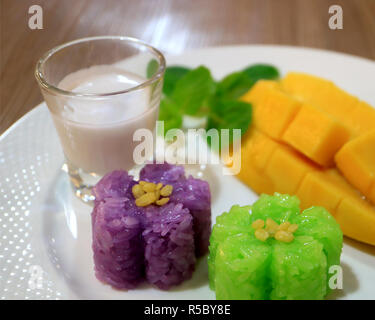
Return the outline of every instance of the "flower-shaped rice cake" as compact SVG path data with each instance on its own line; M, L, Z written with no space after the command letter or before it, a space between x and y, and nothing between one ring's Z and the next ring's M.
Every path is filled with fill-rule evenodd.
M276 194L272 196L263 194L252 206L233 206L230 210L217 217L210 239L210 254L208 259L210 284L211 289L215 290L217 299L323 299L330 291L328 284L330 275L327 270L333 265L339 265L343 239L342 230L328 211L321 207L312 207L300 213L298 197Z

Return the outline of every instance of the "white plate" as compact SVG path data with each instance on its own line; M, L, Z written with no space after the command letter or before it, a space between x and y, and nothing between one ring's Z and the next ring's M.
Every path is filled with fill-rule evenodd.
M42 103L21 119L2 135L0 141L0 295L2 299L168 299L214 299L214 293L208 289L206 264L205 259L200 261L192 279L170 291L162 291L146 286L128 292L115 290L97 281L94 276L91 246L90 214L91 208L81 202L72 195L66 175L60 169L63 162L63 154L46 106ZM181 64L193 67L203 64L211 69L215 78L220 78L228 73L242 68L250 64L262 62L274 64L284 74L288 71L303 71L333 80L341 87L375 106L373 86L375 82L375 63L361 58L318 50L272 46L235 46L195 50L180 56L167 56L168 65ZM370 299L375 297L375 248L346 239L342 257L342 264L344 272L344 289L332 294L330 298L351 299ZM258 196L234 177L223 176L219 170L209 170L213 197L212 213L214 218L235 203L243 205L254 202ZM37 282L39 271L43 281Z

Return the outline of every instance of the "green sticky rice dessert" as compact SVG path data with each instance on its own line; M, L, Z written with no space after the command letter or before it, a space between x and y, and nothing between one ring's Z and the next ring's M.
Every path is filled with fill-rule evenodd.
M273 196L263 194L252 206L242 206L234 205L230 210L217 217L210 239L210 252L208 260L210 288L215 291L217 299L233 299L250 300L269 299L273 300L322 299L330 292L329 285L329 277L333 275L328 273L330 266L339 265L343 239L342 231L337 223L327 210L321 207L312 207L300 213L298 197L275 193Z

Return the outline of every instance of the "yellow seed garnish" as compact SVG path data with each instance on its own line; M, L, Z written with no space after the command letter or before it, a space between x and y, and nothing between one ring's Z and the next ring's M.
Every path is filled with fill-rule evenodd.
M169 199L168 197L164 197L166 198L161 198L161 199L156 201L156 204L160 206L164 205L164 204L168 203Z
M161 189L160 194L161 192L161 196L168 196L172 193L173 189L173 186L171 185L166 185Z
M138 181L140 182L132 187L132 192L136 200L135 203L137 206L142 207L154 204L161 206L169 202L169 198L168 196L172 193L173 189L173 185L165 185L163 188L163 184L159 182L157 184L150 182L142 181ZM163 196L163 198L160 197Z
M264 227L264 221L262 219L258 219L252 223L252 228L256 229L254 230L260 229Z
M159 191L158 189L154 191L156 199L157 200L161 199L160 198L160 189Z
M289 242L293 241L294 237L293 233L298 229L298 224L292 224L287 221L284 222L279 225L271 218L267 218L265 224L262 219L258 219L251 224L252 228L255 229L255 237L262 241L266 241L269 237L273 237L277 240L283 242ZM263 230L264 224L266 226Z
M153 183L150 182L146 183L142 186L143 191L147 192L151 192L155 191L156 187L157 186Z
M287 231L292 233L296 231L298 229L298 225L296 224L291 224L288 228L288 230Z
M281 223L278 228L278 230L288 231L289 226L291 225L290 222L286 221L286 222Z
M289 232L281 230L280 230L276 232L275 236L274 236L276 240L283 242L291 242L294 238L293 234Z
M268 239L269 235L267 231L263 229L257 229L255 232L255 237L260 240L262 241L266 241Z
M136 198L138 198L144 194L144 191L143 191L141 186L138 184L137 184L133 186L132 189L133 196Z
M266 223L266 231L268 231L271 235L275 234L278 229L279 225L272 219L271 218L267 218Z
M147 206L155 202L156 198L155 193L153 192L148 192L136 199L135 202L137 206L142 207Z

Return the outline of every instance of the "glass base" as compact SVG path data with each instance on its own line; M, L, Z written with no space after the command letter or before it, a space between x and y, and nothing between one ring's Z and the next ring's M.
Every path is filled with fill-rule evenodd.
M76 167L73 165L66 162L62 165L62 170L68 174L70 179L71 185L73 189L74 194L84 202L92 205L95 198L92 193L92 188L102 177L94 173L88 173L81 169Z
M92 205L95 198L92 192L92 188L98 183L102 176L95 173L87 173L82 169L75 166L66 161L62 166L62 170L68 174L70 179L71 184L74 194L85 203ZM139 174L144 165L135 165L132 169L128 170L129 175L133 176L135 180L139 180Z

